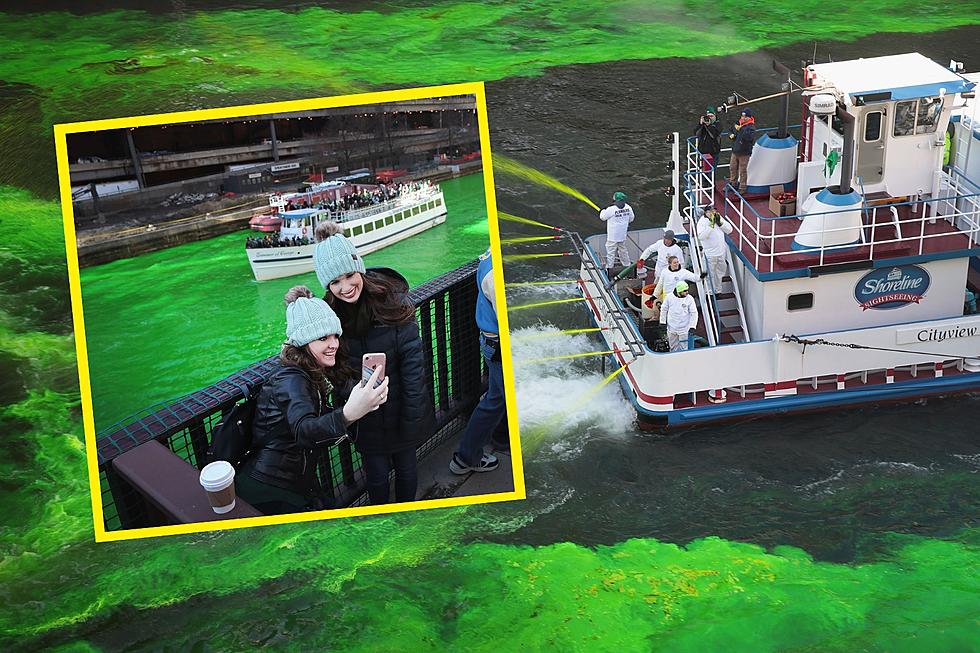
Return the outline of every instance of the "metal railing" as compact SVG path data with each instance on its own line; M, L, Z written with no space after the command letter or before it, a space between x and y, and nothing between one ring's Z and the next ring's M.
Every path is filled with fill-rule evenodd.
M821 245L801 250L794 250L790 244L796 237L801 215L774 217L762 216L742 194L730 187L726 187L724 197L725 216L732 220L738 233L738 246L757 270L773 271L777 262L803 253L819 255L818 265L823 265L828 254L852 250L859 246L867 246L867 251L859 256L860 260L875 260L881 257L884 246L900 244L912 248L911 252L903 251L903 255L923 255L928 240L944 238L958 234L968 237L963 249L968 250L976 245L980 236L980 193L959 193L959 186L947 173L941 173L943 182L936 197L917 199L877 206L864 202L861 207L809 213L802 217L811 220L857 211L868 214L868 221L862 220L859 229L859 242L831 245L822 244L828 240L834 240L834 235L854 231L856 227L849 225L821 230ZM926 233L927 223L932 224L941 219L950 224L953 230L935 233ZM883 209L894 210L888 224L882 224L877 221L878 212ZM882 237L882 227L894 228L895 237ZM779 234L779 225L793 220L792 227ZM901 207L908 207L908 217L902 220L899 215Z
M226 412L243 399L258 385L266 381L278 367L277 355L258 362L207 387L173 401L156 404L103 430L96 439L104 519L107 531L153 525L147 500L112 469L116 457L151 440L157 440L198 470L205 465L212 430ZM477 293L475 275L477 262L473 261L412 289L408 295L415 305L425 357L431 368L431 396L436 416L436 431L418 449L419 458L423 457L464 428L470 413L483 391L483 360L479 345L479 331L474 320ZM365 482L360 457L347 442L318 450L317 475L322 488L329 488L337 508L366 503Z
M441 192L438 186L434 186L402 194L394 198L381 203L372 205L362 208L345 211L330 211L331 220L342 223L357 220L400 208L412 206L426 199L435 197Z

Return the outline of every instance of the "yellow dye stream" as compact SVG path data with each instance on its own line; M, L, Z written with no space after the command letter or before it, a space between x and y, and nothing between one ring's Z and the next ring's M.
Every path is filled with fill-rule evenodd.
M569 252L564 252L562 253L550 253L530 254L526 254L504 255L504 260L520 261L540 258L559 257L573 255Z
M552 300L514 306L508 306L508 311L520 310L523 309L537 307L550 305L583 301L587 298L583 297L575 297L571 298L558 300Z
M507 213L498 211L498 218L503 220L525 224L560 231L560 229L538 221Z
M541 236L539 237L519 237L502 239L500 244L516 244L559 239L563 236Z
M533 286L544 285L561 285L574 284L579 281L576 279L569 279L571 280L549 281L519 282L506 283L505 286L508 287Z
M579 191L570 187L552 176L502 155L494 154L492 158L495 172L501 172L517 176L542 186L548 187L578 199L598 211L601 210L595 203Z

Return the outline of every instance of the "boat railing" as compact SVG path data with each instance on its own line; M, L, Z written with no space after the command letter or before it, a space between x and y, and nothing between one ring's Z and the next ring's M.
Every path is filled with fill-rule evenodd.
M823 265L827 256L836 252L848 251L860 246L867 246L867 252L860 260L875 260L892 245L900 244L913 247L912 255L924 255L929 240L947 238L952 232L967 236L966 249L974 248L980 238L980 192L963 192L963 183L942 171L938 191L934 196L884 204L864 202L861 207L775 217L762 216L743 195L729 185L724 192L724 214L734 223L739 248L756 270L772 271L775 264L802 253L819 254L819 265ZM833 245L827 244L801 250L791 246L802 220L824 219L856 210L867 216L861 222L859 241ZM833 241L836 235L854 231L853 225L823 229L822 242ZM927 233L927 224L935 224L938 220L947 221L954 231ZM890 219L883 224L878 218L881 211L890 211ZM894 237L884 236L883 226L894 230ZM901 207L908 207L908 217L901 219L900 212Z
M212 430L227 412L269 378L278 367L276 356L258 362L207 387L175 400L158 403L101 430L96 436L97 454L104 522L107 531L165 524L167 517L146 493L113 469L114 459L147 443L158 442L199 470L206 464ZM484 390L479 331L473 319L478 296L474 280L477 262L473 261L412 289L408 296L415 305L425 358L429 365L432 383L430 396L436 413L436 430L419 448L419 458L423 457L460 432L466 425L470 412ZM331 493L337 508L366 503L366 484L360 456L347 442L319 450L316 464L316 473L321 486Z
M344 211L330 211L331 220L343 223L373 216L405 206L411 206L436 195L441 191L437 186L431 187L407 192L387 201L361 208Z

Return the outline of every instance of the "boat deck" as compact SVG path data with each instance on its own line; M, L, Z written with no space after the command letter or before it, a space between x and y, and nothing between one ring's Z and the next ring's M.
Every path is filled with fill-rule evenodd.
M912 205L903 198L881 198L876 211L869 209L865 218L864 244L838 249L793 250L792 242L802 220L796 216L777 217L770 209L768 196L741 197L729 185L726 198L727 181L719 181L714 188L714 206L733 223L735 229L729 237L747 261L760 273L782 273L802 270L815 266L893 259L912 256L932 255L971 249L971 238L943 217L932 218L932 206L926 203ZM894 200L899 219L896 225L888 200ZM924 220L921 211L927 212Z

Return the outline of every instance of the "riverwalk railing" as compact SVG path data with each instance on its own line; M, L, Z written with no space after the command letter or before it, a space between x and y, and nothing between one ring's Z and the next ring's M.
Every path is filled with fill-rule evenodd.
M113 459L152 440L158 441L198 470L205 465L212 430L225 413L271 376L278 366L277 355L258 362L207 387L173 401L154 405L105 429L97 435L97 451L104 519L106 531L160 525L165 517L149 503L146 497L113 469ZM425 356L432 371L430 393L436 416L435 433L418 448L420 459L463 430L475 404L484 390L482 356L479 345L479 331L474 320L477 292L475 282L476 260L413 288L409 295L415 305ZM360 457L348 442L318 450L317 476L322 488L329 489L337 508L366 504L365 480Z

